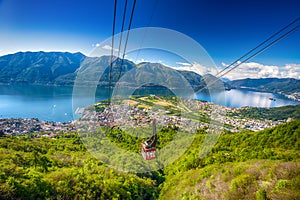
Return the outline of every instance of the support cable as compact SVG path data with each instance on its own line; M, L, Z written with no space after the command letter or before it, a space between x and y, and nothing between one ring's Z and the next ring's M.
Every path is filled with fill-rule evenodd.
M118 55L117 59L119 60L121 49L121 45L123 37L123 34L125 21L127 6L127 4L128 0L125 1L123 16L122 23L122 25L120 34L120 38L118 50ZM118 66L117 67L118 69Z
M217 76L223 72L224 71L225 71L239 61L247 56L251 53L253 52L260 47L265 44L273 38L278 35L285 30L291 26L299 20L300 20L300 17L297 18L279 30L275 33L273 34L265 40L249 51L237 59L225 68L223 69L214 76Z
M300 26L300 25L298 25L281 35L282 36L277 37L275 37L279 35L294 24L300 20L300 16L294 20L269 37L258 45L236 60L215 75L215 77L218 79L207 84L205 87L198 91L196 92L201 92L203 89L208 87L212 85L218 81L219 79L238 67L252 58L263 52L270 47L277 43L281 40L285 38L297 30ZM244 59L241 61L239 60Z
M113 19L112 34L112 40L111 55L110 60L109 77L108 94L108 101L110 105L111 97L111 84L112 74L113 60L114 52L113 54L114 48L114 42L115 28L116 20L117 4L117 0L114 0L114 15Z
M238 65L231 67L233 68L227 68L228 70L224 72L226 73L221 74L220 78L222 77L239 66L247 61L261 53L270 47L277 43L281 40L283 39L295 31L299 28L300 28L300 25L299 25L295 27L281 36L270 43L258 51L248 57L242 61L237 64Z
M136 0L134 0L131 12L129 24L128 26L126 38L123 52L121 63L120 70L118 78L118 80L120 79L122 72L122 68L124 63L124 59L126 51L128 40L130 31L133 18L134 14L135 7L136 3Z

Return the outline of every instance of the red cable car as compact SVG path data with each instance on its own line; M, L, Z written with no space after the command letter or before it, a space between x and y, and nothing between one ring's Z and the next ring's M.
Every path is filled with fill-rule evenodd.
M151 160L156 158L156 121L157 120L153 119L153 133L151 137L147 140L141 143L141 153L142 155L145 160Z

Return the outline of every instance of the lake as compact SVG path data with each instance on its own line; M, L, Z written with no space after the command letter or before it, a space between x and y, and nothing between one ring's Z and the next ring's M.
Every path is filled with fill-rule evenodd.
M26 86L4 85L0 85L0 118L36 118L47 121L66 122L73 120L72 103L72 94L73 88L64 86ZM196 98L200 100L211 101L212 99L216 103L232 107L241 107L245 106L260 107L275 107L289 105L295 105L299 103L288 99L280 95L268 93L257 92L246 90L229 90L231 91L226 91L216 94L210 96L205 94L197 94ZM95 101L107 99L108 92L107 88L99 88L97 91ZM146 92L152 94L158 93L164 94L164 91L156 90L151 90ZM218 101L218 96L225 96L225 101ZM88 97L81 96L83 100ZM276 101L268 99L270 98L276 99Z

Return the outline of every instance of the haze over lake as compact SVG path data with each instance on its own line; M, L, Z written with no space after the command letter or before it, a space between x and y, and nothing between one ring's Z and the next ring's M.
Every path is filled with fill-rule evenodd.
M58 86L26 86L4 85L0 85L0 118L37 118L41 120L61 122L73 121L72 104L72 93L73 89L72 87ZM257 92L246 90L231 90L229 91L225 91L217 94L213 94L212 98L206 94L197 94L197 99L201 100L210 101L213 99L218 99L218 95L225 95L225 102L215 102L226 106L235 107L251 106L254 107L275 107L289 105L295 105L299 103L288 99L282 96L276 94ZM107 95L108 91L106 87L98 89L95 97L96 101L107 99ZM148 90L147 93L156 94L154 93L167 94L167 91L157 90ZM276 99L276 101L269 99L271 98ZM87 97L82 96L83 99Z

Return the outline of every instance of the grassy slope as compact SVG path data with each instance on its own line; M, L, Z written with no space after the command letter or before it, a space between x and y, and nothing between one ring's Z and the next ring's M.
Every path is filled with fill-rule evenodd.
M207 166L201 169L192 169L186 172L170 177L163 185L159 199L241 199L299 199L300 195L299 191L300 187L300 164L296 162L284 162L269 160L254 160L245 162L219 164L215 164Z
M227 133L221 135L213 150L203 159L199 159L199 150L206 135L201 130L197 134L193 143L184 155L174 163L159 171L147 174L128 174L116 171L106 167L103 163L95 159L87 152L77 136L66 136L56 139L36 139L9 137L0 138L0 199L33 199L50 197L64 199L81 199L85 197L89 199L177 199L234 199L265 199L269 198L276 199L299 199L300 191L299 169L300 153L299 148L300 120L259 132L250 132L234 134ZM133 151L138 151L139 145L135 145L136 141L131 139L127 134L121 132L123 147L134 147ZM172 130L160 133L160 139L166 141L160 143L163 147L172 137Z
M148 178L141 178L136 175L118 172L105 166L102 162L92 157L87 151L77 136L69 136L71 137L52 139L44 138L36 139L9 137L0 138L0 199L152 199L156 197L158 192L154 181Z
M255 108L257 107L241 109L239 113L242 117L252 118L259 119L281 120L284 120L290 118L296 119L300 119L300 104L299 104L295 106L288 106L269 108Z
M300 163L299 141L300 131L300 120L285 125L281 125L275 128L253 133L223 134L216 145L210 153L203 159L198 158L199 152L200 140L196 140L185 156L172 165L165 168L166 177L166 181L162 184L159 199L256 199L300 199Z

